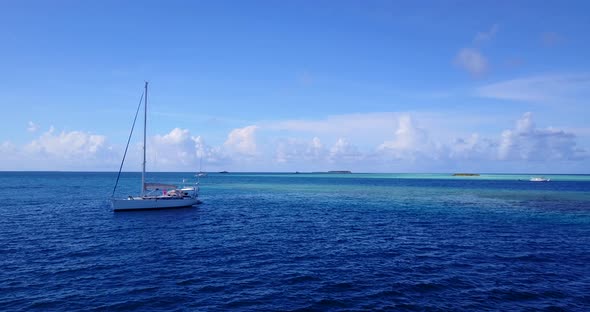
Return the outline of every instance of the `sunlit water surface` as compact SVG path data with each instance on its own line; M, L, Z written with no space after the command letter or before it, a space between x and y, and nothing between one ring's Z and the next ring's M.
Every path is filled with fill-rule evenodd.
M107 201L116 177L116 173L41 173L3 172L0 177L0 310L262 310L466 310L587 310L590 306L590 177L582 175L547 176L553 181L545 183L527 182L531 175L484 175L477 177L453 177L448 175L367 174L212 174L201 180L201 204L193 208L139 212L113 213ZM123 174L118 193L121 197L139 192L139 173ZM192 175L179 173L156 173L149 178L163 182L177 182Z

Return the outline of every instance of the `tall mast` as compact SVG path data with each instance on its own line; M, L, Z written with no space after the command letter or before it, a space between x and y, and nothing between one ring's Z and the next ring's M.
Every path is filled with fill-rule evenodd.
M146 80L145 84L145 88L144 107L144 126L143 147L143 155L142 176L142 187L141 194L143 197L145 190L145 179L146 157L146 139L147 117L147 109L148 87L148 83Z

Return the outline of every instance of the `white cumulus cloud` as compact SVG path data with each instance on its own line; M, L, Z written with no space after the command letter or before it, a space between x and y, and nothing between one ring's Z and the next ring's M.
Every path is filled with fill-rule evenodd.
M223 146L230 151L249 156L253 156L257 153L257 149L255 133L258 128L256 125L253 125L245 127L232 130L228 135L228 137Z
M196 153L195 144L191 137L189 130L185 129L175 128L165 135L154 135L148 147L148 152L151 159L150 163L153 165L165 168L175 168L190 165L195 165Z
M205 143L205 141L202 136L198 136L190 138L195 143L196 155L199 159L200 163L205 162L208 164L221 165L228 162L230 158L222 151L221 147L217 146L211 146Z
M395 159L413 160L420 157L434 158L434 159L439 157L439 152L435 143L434 144L426 130L416 125L412 117L408 115L404 115L399 118L398 127L394 134L394 139L386 141L379 145L377 150Z
M357 161L362 158L362 154L358 150L358 148L343 138L338 138L334 145L330 149L329 160L332 162L346 162Z
M494 140L489 138L482 138L478 133L474 133L467 138L458 138L453 141L448 148L449 152L448 156L451 159L460 161L465 160L493 161L496 157L496 151L498 147L498 143Z
M114 153L112 147L107 141L105 136L82 131L64 131L58 132L53 127L28 143L18 145L8 141L0 144L0 170L113 170L120 156Z
M99 153L107 149L105 136L93 134L81 131L71 131L69 132L63 131L58 134L54 134L55 130L52 126L50 130L44 133L38 138L29 143L25 148L30 153L43 155L65 159L85 159L97 157Z
M174 128L170 132L163 135L156 135L151 138L148 144L148 153L149 157L148 164L151 170L162 171L170 170L179 171L196 171L201 169L205 171L217 166L229 163L231 162L230 155L226 154L221 148L208 145L201 136L193 136L188 129ZM138 145L138 151L142 147Z
M527 112L517 121L514 129L503 131L498 150L498 158L501 160L534 160L538 161L557 160L580 160L588 157L588 151L578 147L575 140L575 135L559 129L550 128L542 129L537 128L534 122L532 113Z
M279 163L298 163L303 161L316 162L325 160L327 156L327 150L321 142L321 140L317 137L315 137L311 140L304 140L293 138L281 139L277 142L274 160Z

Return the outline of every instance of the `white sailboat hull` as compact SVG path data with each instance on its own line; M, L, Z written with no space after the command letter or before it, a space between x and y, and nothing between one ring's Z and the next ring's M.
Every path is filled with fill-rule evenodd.
M134 197L136 198L124 199L112 199L112 206L114 211L123 211L146 210L164 209L173 208L190 207L200 202L197 198L150 198Z

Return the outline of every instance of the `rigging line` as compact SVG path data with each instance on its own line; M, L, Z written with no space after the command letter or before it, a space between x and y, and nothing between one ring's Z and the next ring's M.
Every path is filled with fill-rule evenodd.
M133 133L134 127L136 123L137 118L142 102L145 92L142 92L136 112L136 113L132 126L128 140L123 157L117 177L116 181L111 197L113 198L117 187L122 169L128 149L129 144Z

